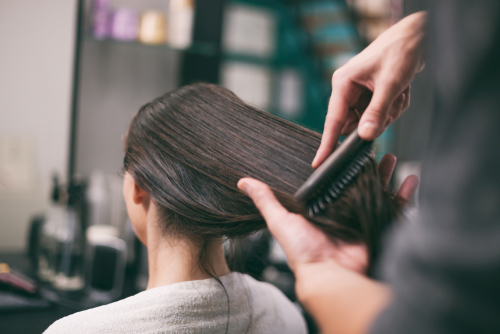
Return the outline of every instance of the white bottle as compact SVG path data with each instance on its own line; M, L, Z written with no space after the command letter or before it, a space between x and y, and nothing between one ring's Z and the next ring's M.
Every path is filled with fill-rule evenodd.
M188 48L191 44L192 40L192 35L194 16L194 5L192 0L170 0L169 11L169 43L172 47L182 49Z
M53 280L55 275L55 263L54 259L55 235L57 229L61 226L63 217L63 209L54 205L49 208L44 224L43 222L42 233L40 240L40 245L38 255L38 275L41 280L49 282Z
M42 228L38 253L38 275L41 280L49 282L54 280L57 260L56 257L56 233L63 223L64 217L64 206L61 200L61 187L60 187L57 175L54 175L53 180L53 184L51 198L51 204L49 208Z
M89 225L93 225L110 224L110 194L106 180L106 178L104 174L100 172L93 172L90 177L89 187L87 191L87 200L89 207Z
M53 282L53 286L60 290L81 290L84 286L83 268L84 252L84 240L81 229L81 217L77 210L71 206L68 206L65 211L63 223L56 233L57 253L58 254L57 269Z

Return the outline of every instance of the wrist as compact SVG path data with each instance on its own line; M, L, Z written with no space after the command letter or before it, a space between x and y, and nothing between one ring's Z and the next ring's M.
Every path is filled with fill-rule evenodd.
M339 265L334 259L325 261L305 264L298 265L295 269L295 276L296 280L295 287L297 297L301 303L307 307L307 305L310 300L314 300L319 291L318 287L330 284L334 284L337 279L341 278L342 271L348 270Z
M322 332L349 333L358 334L367 332L376 317L380 312L390 302L391 294L388 287L357 272L348 269L333 260L321 262L296 266L296 291L298 299L301 303L315 319Z

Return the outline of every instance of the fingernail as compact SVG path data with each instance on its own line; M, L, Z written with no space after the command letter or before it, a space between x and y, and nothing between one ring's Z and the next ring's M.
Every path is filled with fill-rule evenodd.
M240 179L237 184L237 187L246 194L248 195L249 193L249 188L248 184L244 179Z
M315 166L315 164L317 160L317 155L316 155L313 160L311 164L313 166Z
M371 121L366 121L361 124L359 129L360 135L362 135L364 137L372 137L376 135L378 128L377 124L375 122Z

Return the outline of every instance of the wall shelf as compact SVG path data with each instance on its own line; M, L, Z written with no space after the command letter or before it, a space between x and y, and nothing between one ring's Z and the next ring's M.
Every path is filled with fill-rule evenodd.
M213 56L217 54L217 48L214 44L201 42L195 42L189 47L185 49L177 48L173 47L167 43L163 44L145 44L138 41L124 41L112 39L97 39L90 35L86 35L83 39L84 42L100 43L108 45L128 45L133 46L139 48L149 48L170 50L175 51L196 54L208 56Z

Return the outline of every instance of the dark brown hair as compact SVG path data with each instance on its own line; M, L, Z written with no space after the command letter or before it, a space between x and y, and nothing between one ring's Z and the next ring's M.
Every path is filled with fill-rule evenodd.
M255 178L268 184L282 204L292 212L304 213L303 205L294 200L293 195L313 171L310 164L320 143L321 136L317 133L246 104L230 91L217 85L200 83L187 86L166 94L143 106L132 120L125 143L124 167L156 203L165 232L182 234L203 245L202 250L213 240L225 236L231 238L246 236L266 227L265 222L251 200L236 187L238 180L247 176ZM368 247L371 261L377 256L382 233L400 211L395 201L381 186L374 161L370 161L338 200L329 206L323 217L307 218L333 238L349 242L364 242ZM202 251L200 264L206 270L211 267L204 262Z

